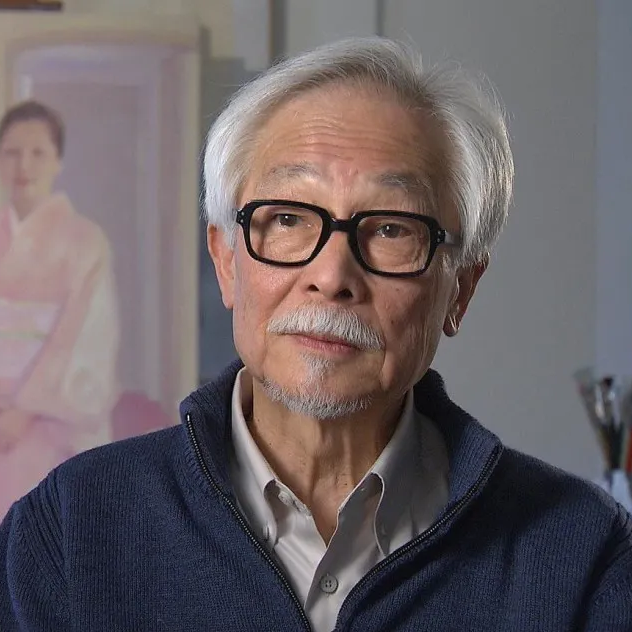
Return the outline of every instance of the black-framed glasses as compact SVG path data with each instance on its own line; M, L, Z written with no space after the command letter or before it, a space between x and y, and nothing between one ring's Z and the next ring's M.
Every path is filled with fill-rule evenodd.
M315 205L293 201L272 199L250 201L237 211L236 222L242 226L247 250L250 256L260 262L283 267L302 266L311 262L319 253L327 242L333 231L347 232L349 246L355 258L364 269L374 274L392 277L411 277L420 275L427 270L439 245L460 245L460 239L444 230L434 218L420 214L402 211L372 210L357 212L348 220L339 220L332 217L327 210Z

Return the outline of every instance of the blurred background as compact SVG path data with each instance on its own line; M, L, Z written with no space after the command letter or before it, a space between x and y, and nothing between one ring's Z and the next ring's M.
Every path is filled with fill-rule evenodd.
M507 110L516 164L515 200L507 226L457 338L442 341L435 364L453 398L511 446L590 479L601 473L603 463L572 377L578 367L593 366L598 373L632 374L632 29L632 4L627 0L424 0L66 0L61 11L0 11L0 53L3 109L18 96L42 95L70 114L73 135L124 157L126 143L136 134L133 168L116 158L116 184L102 180L87 187L78 144L72 161L70 137L65 185L82 211L93 205L95 185L111 207L102 204L97 219L120 247L119 270L138 270L123 279L122 297L144 296L142 309L126 311L127 332L142 332L147 344L121 363L131 384L159 399L168 389L166 407L199 381L211 380L233 356L230 314L224 310L203 241L204 227L199 221L199 157L205 132L232 91L277 59L344 36L380 34L418 45L428 64L454 58L475 72L484 72L497 88ZM94 113L103 102L93 77L110 72L135 93L121 87L112 98L111 114L96 126L71 109L87 102ZM184 281L176 295L164 295L153 272L158 266ZM55 74L74 73L75 92L50 85ZM115 207L137 208L129 226L111 220ZM158 370L165 358L173 358L176 374ZM133 111L134 129L116 122ZM155 339L168 340L165 352L155 348ZM140 178L146 184L143 195L133 185ZM141 262L123 264L133 251Z

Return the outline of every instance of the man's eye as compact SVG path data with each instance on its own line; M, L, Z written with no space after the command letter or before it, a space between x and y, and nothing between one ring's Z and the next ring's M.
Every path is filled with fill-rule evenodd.
M404 237L408 235L407 229L403 226L392 223L384 224L378 227L375 232L377 236L385 238L399 238Z
M294 214L284 213L282 214L277 214L275 217L275 222L282 227L286 227L290 228L295 227L301 222L301 218Z

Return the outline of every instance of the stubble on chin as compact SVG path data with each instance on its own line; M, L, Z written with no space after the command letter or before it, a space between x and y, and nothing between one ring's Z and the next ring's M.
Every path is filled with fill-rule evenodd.
M304 376L291 390L265 377L262 384L265 393L270 400L280 403L291 412L321 420L336 419L364 410L370 405L370 397L342 398L325 387L325 380L335 363L330 359L318 357L311 354L301 354L302 368Z

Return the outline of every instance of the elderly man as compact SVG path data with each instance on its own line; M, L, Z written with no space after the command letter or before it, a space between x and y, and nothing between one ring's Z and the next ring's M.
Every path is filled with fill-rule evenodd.
M451 70L424 70L415 53L386 39L348 40L288 60L241 89L210 130L205 157L208 242L225 305L233 311L235 345L242 361L183 401L181 426L85 453L63 464L29 495L14 505L1 529L0 546L6 569L0 581L1 630L177 631L313 630L318 631L476 630L621 632L632 630L632 544L629 515L597 488L510 449L453 403L431 365L441 334L456 335L506 216L514 173L502 113L468 78Z

